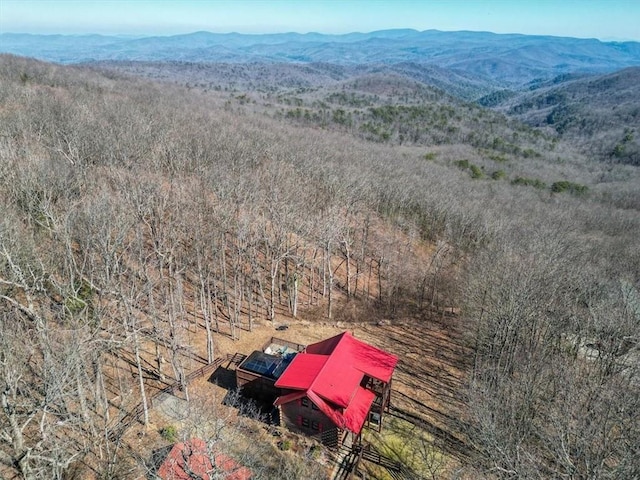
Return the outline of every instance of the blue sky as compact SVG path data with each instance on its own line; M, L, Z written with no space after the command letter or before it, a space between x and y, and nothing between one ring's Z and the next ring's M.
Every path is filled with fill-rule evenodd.
M78 34L87 33L148 35L170 35L205 30L215 32L268 33L295 31L302 33L313 31L327 33L365 32L393 28L435 29L449 31L464 30L568 36L609 40L640 40L640 0L365 0L109 0L0 0L0 32L49 33Z

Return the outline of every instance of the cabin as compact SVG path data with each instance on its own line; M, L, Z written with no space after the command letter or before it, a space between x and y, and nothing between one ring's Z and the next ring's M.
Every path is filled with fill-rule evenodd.
M271 405L280 394L280 390L275 387L275 383L292 361L296 354L304 350L306 346L275 337L272 337L262 348L251 353L248 357L244 359L236 369L236 384L241 390L243 395Z
M373 426L380 430L384 413L388 411L393 373L398 361L397 356L379 349L357 339L347 331L339 335L308 346L300 353L296 354L274 383L274 387L280 390L280 394L273 404L279 409L281 423L289 429L315 438L327 446L336 448L343 444L360 443L361 433L365 425Z
M206 443L202 439L195 438L184 442L176 443L171 449L156 473L157 477L162 480L190 480L195 478L205 480L221 479L226 480L249 480L253 478L251 470L246 467L240 465L232 459L223 454L211 452Z

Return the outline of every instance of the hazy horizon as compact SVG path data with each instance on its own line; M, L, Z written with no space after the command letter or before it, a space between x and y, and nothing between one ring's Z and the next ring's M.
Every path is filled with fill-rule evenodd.
M640 28L637 21L640 16L640 3L627 0L596 1L588 0L567 0L561 3L550 0L526 3L507 2L499 0L473 1L357 1L301 0L171 1L146 0L132 1L107 0L85 1L1 0L0 5L0 33L60 34L67 35L99 34L135 37L180 35L196 32L256 34L291 33L341 34L406 28L415 30L466 31L599 39L603 41L640 41Z

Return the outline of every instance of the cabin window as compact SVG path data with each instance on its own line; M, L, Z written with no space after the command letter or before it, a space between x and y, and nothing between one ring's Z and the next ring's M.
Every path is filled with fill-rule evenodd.
M308 408L309 406L309 399L305 397L301 399L301 405Z
M318 421L312 421L311 426L312 429L318 431L320 430L320 425Z
M311 406L313 410L319 410L318 406L314 403L311 403Z
M302 426L308 428L310 425L310 419L308 418L302 417Z

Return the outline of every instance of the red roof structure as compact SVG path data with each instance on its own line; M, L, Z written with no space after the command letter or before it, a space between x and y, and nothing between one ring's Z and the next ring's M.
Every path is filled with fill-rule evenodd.
M275 400L275 405L279 406L306 396L328 417L340 428L359 434L366 420L376 394L362 386L363 376L367 376L385 383L389 383L398 360L396 356L372 346L355 338L347 331L332 338L307 346L304 353L299 353L276 382L275 387L294 391Z
M157 476L163 480L191 480L195 478L206 480L210 480L214 478L224 478L224 480L251 480L252 474L248 468L241 466L232 459L222 454L212 454L203 440L195 438L184 442L176 443L171 450L157 472ZM214 458L215 467L214 467L210 458ZM220 477L221 472L227 476ZM215 471L216 475L212 475Z

